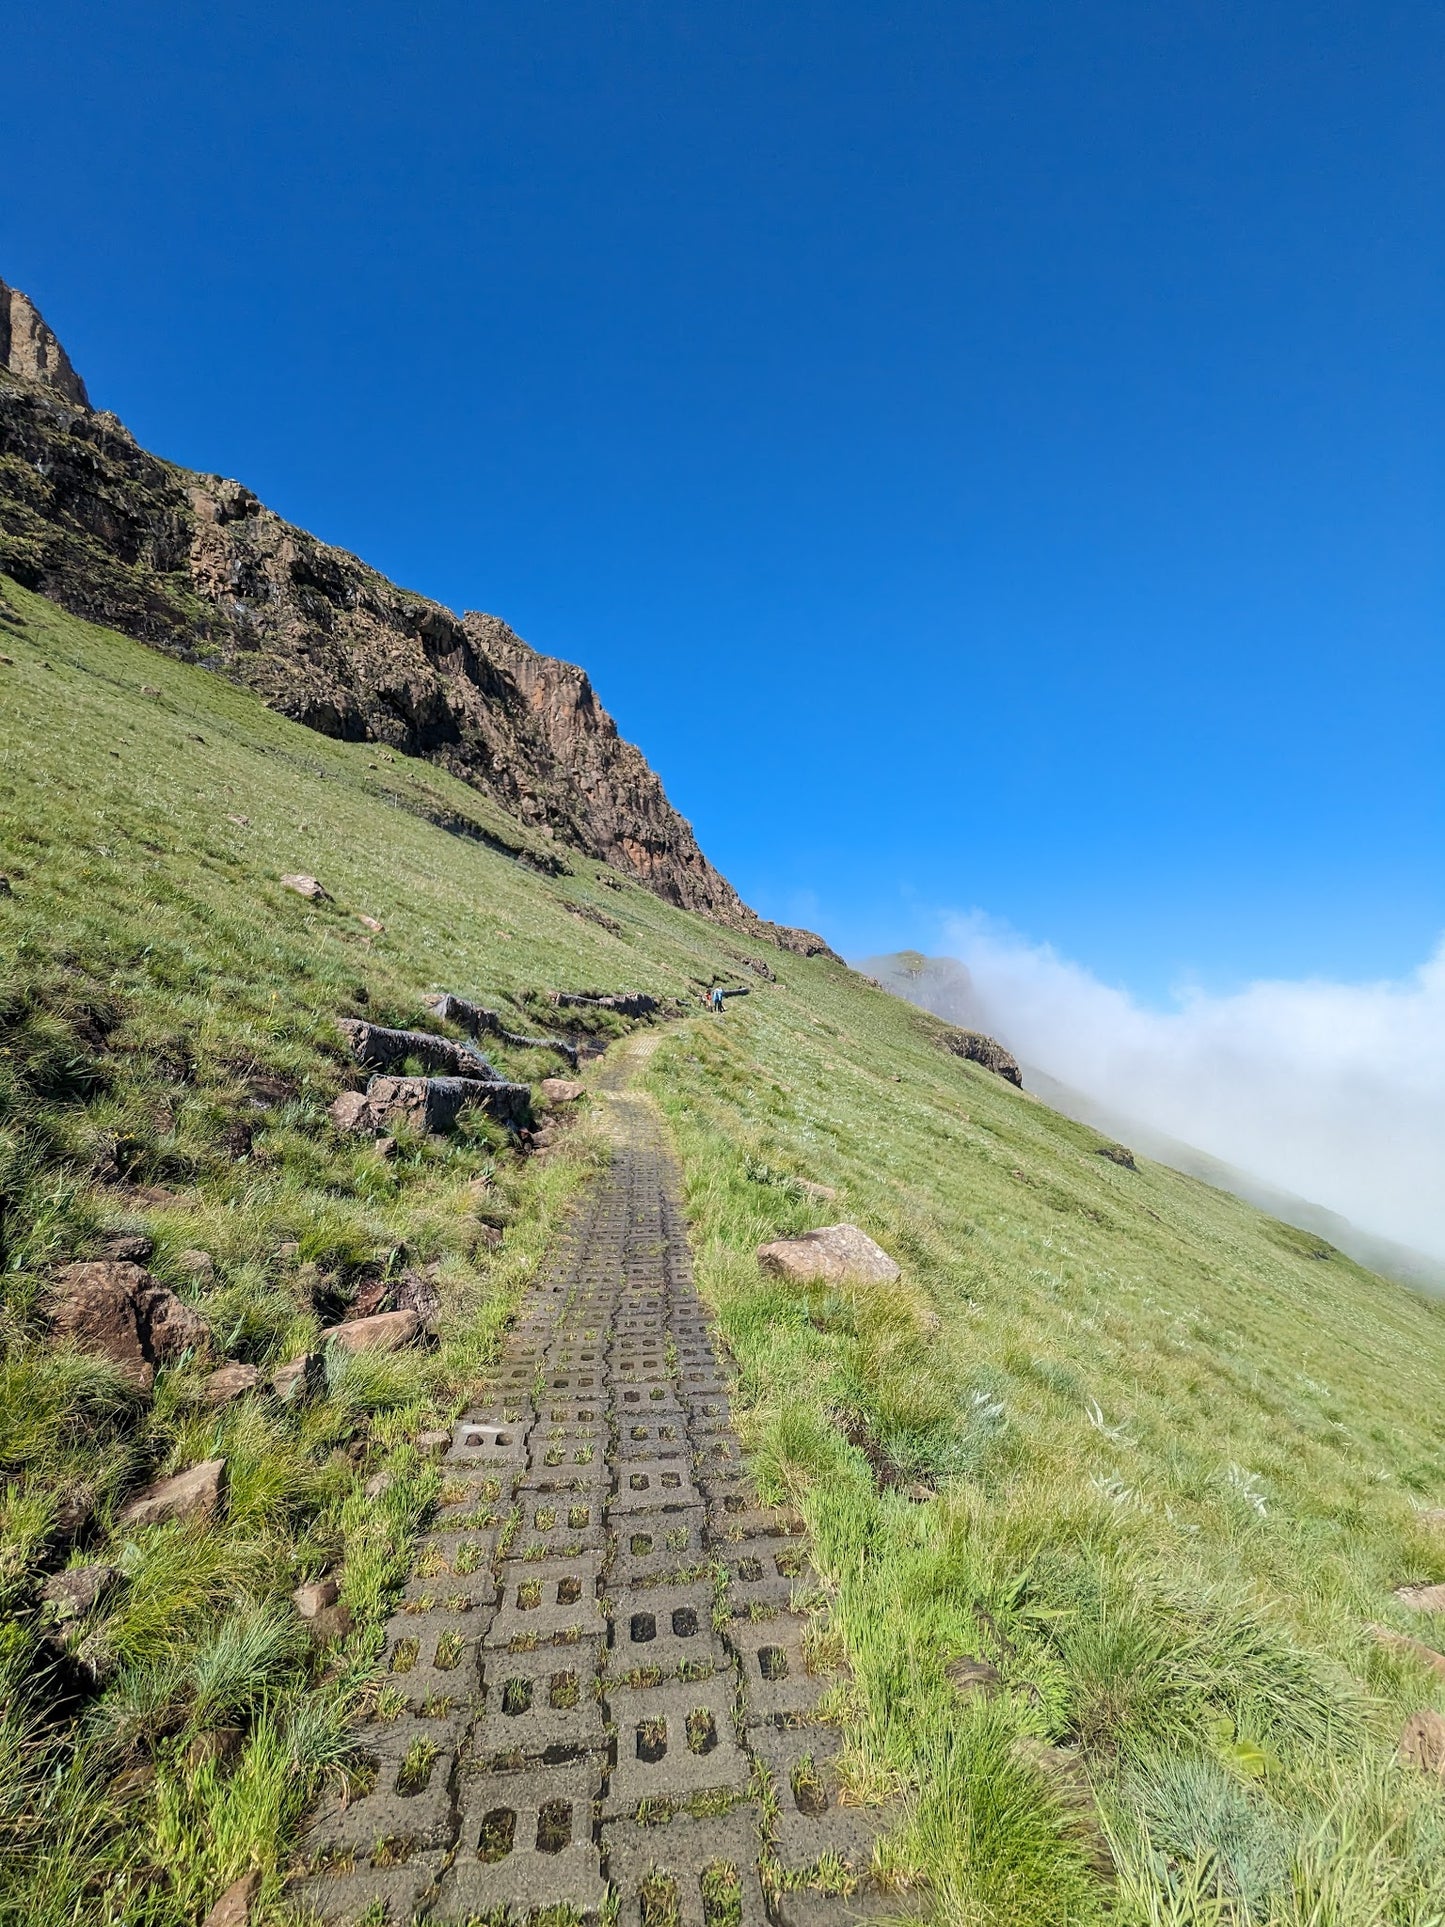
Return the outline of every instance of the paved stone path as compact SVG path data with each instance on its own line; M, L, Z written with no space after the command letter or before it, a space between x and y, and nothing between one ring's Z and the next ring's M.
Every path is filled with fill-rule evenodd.
M446 1458L443 1498L387 1636L384 1697L359 1738L377 1773L372 1790L322 1809L303 1843L310 1874L291 1889L292 1901L327 1921L461 1922L560 1908L585 1916L607 1910L629 1927L826 1927L876 1910L800 1884L817 1865L867 1867L878 1817L840 1804L832 1768L838 1732L811 1719L829 1681L811 1669L810 1573L799 1521L762 1508L747 1481L729 1411L728 1379L694 1286L675 1168L650 1105L626 1089L627 1074L652 1040L637 1040L602 1071L613 1149L611 1166L582 1203L549 1273L526 1303L481 1402L459 1424Z

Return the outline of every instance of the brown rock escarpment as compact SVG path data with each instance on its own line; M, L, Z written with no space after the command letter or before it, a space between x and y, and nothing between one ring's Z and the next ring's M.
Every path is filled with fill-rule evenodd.
M29 299L0 282L0 568L74 613L226 674L252 688L277 711L337 739L373 742L438 762L541 834L612 865L667 900L811 955L827 950L819 938L760 924L706 857L637 748L623 740L582 670L536 653L495 616L454 613L388 581L356 558L284 522L240 483L175 467L144 451L114 415L92 410L83 383Z

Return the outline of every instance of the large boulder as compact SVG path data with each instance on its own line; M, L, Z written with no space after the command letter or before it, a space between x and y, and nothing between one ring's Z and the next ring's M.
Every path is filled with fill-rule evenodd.
M391 1352L402 1348L416 1339L423 1329L421 1317L414 1310L399 1310L348 1321L325 1329L319 1334L322 1344L330 1344L350 1353L369 1351Z
M155 1482L127 1504L117 1516L117 1528L135 1529L177 1520L204 1520L212 1518L220 1508L227 1483L227 1461L219 1458L205 1461Z
M212 1336L207 1322L166 1287L160 1286L142 1266L127 1261L97 1260L69 1265L58 1274L52 1305L52 1321L56 1335L110 1359L139 1391L151 1390L156 1364L172 1361L188 1351L208 1353Z
M886 1252L856 1226L842 1224L815 1229L794 1238L779 1240L759 1246L756 1256L764 1268L794 1283L814 1282L841 1283L849 1280L874 1283L889 1283L901 1276L899 1267Z

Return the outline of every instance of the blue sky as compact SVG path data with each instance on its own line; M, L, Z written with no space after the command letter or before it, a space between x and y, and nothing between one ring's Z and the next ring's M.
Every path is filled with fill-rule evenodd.
M816 924L850 952L939 942L943 914L977 908L1150 1000L1184 978L1221 991L1260 975L1399 976L1424 961L1445 923L1441 90L1445 15L1428 5L786 4L313 5L224 9L59 0L8 19L0 75L0 273L35 296L92 387L158 453L243 478L279 511L453 606L492 610L538 647L584 663L717 862L765 914Z

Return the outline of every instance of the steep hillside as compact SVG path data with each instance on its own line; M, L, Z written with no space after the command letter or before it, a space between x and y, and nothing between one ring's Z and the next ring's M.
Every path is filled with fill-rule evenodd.
M708 861L638 750L622 740L582 670L537 654L495 617L453 612L394 585L351 556L284 522L239 483L175 467L142 449L113 413L95 411L63 348L26 297L0 282L0 569L69 610L244 683L278 712L336 739L372 742L436 761L539 831L617 868L666 899L788 947L821 950L820 939L760 922Z
M401 1130L388 1154L336 1131L327 1106L356 1079L335 1016L436 1028L427 998L449 988L499 1008L519 1032L560 1019L546 991L639 989L695 1013L660 1025L645 1077L683 1159L701 1281L740 1365L739 1420L759 1478L809 1522L851 1681L833 1706L853 1797L890 1803L881 1866L902 1910L993 1927L1163 1922L1436 1923L1445 1882L1445 1820L1427 1716L1405 1762L1395 1752L1407 1715L1445 1716L1433 1596L1396 1589L1445 1582L1445 1357L1441 1311L1209 1187L1118 1149L940 1042L940 1024L823 956L774 955L764 977L738 934L666 902L583 854L548 870L548 841L441 767L302 729L237 686L3 586L12 611L0 624L0 1262L4 1280L0 1556L0 1920L195 1925L227 1880L262 1869L253 1922L285 1919L280 1881L309 1792L346 1767L346 1720L377 1700L378 1633L438 1479L417 1437L452 1414L599 1152L585 1117L541 1157L519 1155L484 1121L439 1143ZM149 1394L56 1336L65 1265L117 1250L122 1237L211 1338L158 1359ZM432 1292L438 1347L334 1361L308 1401L206 1402L221 1358L269 1377L349 1308ZM864 1226L904 1268L894 1287L795 1287L758 1270L759 1241L837 1219ZM123 1509L154 1475L224 1456L226 1504L191 1522L140 1526ZM294 1586L336 1569L353 1629L317 1655L287 1602ZM60 1618L61 1574L100 1567L114 1575L88 1609ZM535 1085L556 1054L501 1044L499 1066ZM717 979L751 993L706 1018L697 994ZM314 874L329 894L308 902L278 879Z

